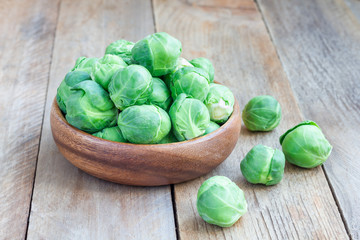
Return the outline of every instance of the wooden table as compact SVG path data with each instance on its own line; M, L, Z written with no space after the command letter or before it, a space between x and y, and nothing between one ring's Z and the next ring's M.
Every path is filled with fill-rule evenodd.
M360 239L360 16L360 2L356 0L233 0L219 1L167 0L106 1L66 0L2 0L0 11L0 235L1 239L236 239ZM251 97L262 94L270 94L278 99L283 109L283 121L274 131L267 133L251 133L243 127L236 148L227 160L212 172L198 179L173 186L153 187L134 187L115 184L97 179L80 171L63 158L56 147L51 135L49 119L50 107L58 86L78 56L101 57L110 42L123 38L136 41L155 31L166 31L182 41L184 57L189 59L202 56L212 59L216 71L215 78L230 87L236 96L242 108ZM304 119L317 121L334 148L330 158L322 167L306 170L287 164L284 178L280 184L270 187L251 185L244 180L239 169L240 160L256 143L280 148L278 138L286 130ZM196 209L196 193L202 182L212 175L226 175L244 190L249 210L232 228L219 228L205 223L198 215Z

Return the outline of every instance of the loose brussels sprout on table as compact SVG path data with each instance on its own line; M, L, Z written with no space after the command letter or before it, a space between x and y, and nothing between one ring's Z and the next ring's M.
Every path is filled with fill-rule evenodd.
M145 104L148 100L153 90L152 85L153 84L152 77L147 69L139 65L131 65L124 68L120 68L114 75L109 85L108 89L111 99L118 109L123 110L128 107L134 105L140 105Z
M116 125L116 120L118 113L118 111L110 99L108 94L100 85L93 81L87 80L79 83L72 87L72 91L66 102L66 120L72 125L76 127L81 130L91 133L99 131L107 127L110 127Z
M179 141L183 141L195 138L204 134L210 122L210 118L209 113L205 105L200 101L196 99L190 98L185 94L180 94L175 100L170 108L169 113L171 120L173 128L173 132L176 137Z
M117 126L113 127L105 128L104 129L100 131L93 134L94 136L108 140L119 142L127 142L123 136L119 127Z
M242 161L240 165L242 174L248 182L255 184L275 185L281 181L283 177L285 164L285 158L283 153L277 149L273 149L269 147L262 145L257 145L250 150Z
M195 67L202 69L206 72L208 73L209 79L210 82L214 82L214 68L210 60L206 58L200 57L201 58L196 58L191 60L190 63Z
M57 90L56 100L59 107L63 113L66 113L66 101L71 93L71 88L77 84L83 81L87 80L91 80L91 79L90 75L86 72L80 71L73 71L66 74L65 78L61 83Z
M253 98L248 102L243 110L242 114L242 118L246 127L251 131L270 131L277 127L280 122L281 118L281 108L279 103L276 99L271 96L264 95L262 96L258 96Z
M172 98L175 99L179 94L184 93L191 97L195 98L201 101L204 101L209 91L209 81L207 73L201 69L193 67L182 67L173 74L170 80L170 89L172 94Z
M171 124L170 119L168 115L164 110L157 106L151 105L136 105L127 108L119 114L118 124L125 139L132 143L145 144L157 143L161 141L165 136L169 134L171 128Z
M116 55L122 58L125 62L125 63L129 65L132 64L132 55L131 51L135 43L125 40L121 39L123 40L118 40L108 45L106 49L105 54L109 54Z
M241 216L247 212L247 203L243 192L236 184L226 177L222 176L214 176L205 181L201 186L198 191L197 198L197 209L199 214L206 222L222 227L229 227L233 225Z
M98 60L93 66L91 74L92 79L98 83L106 90L108 90L108 86L115 72L120 68L128 67L127 66L127 65L123 60L123 59L115 55L109 55L111 54L107 55L106 55Z
M176 66L177 62L182 50L181 42L175 38L164 32L160 32L152 34L137 42L132 49L132 57L135 63L139 64L147 68L154 77L162 76L167 74L174 70Z
M161 79L154 77L153 78L153 90L149 98L149 103L160 107L165 110L168 110L172 102L172 98L171 97L170 92L166 85Z
M210 86L209 91L204 102L209 111L211 120L217 123L222 123L226 122L230 115L232 114L233 110L234 101L235 99L231 91L225 86L219 84L213 83L211 83Z
M75 65L71 71L84 71L88 73L89 74L91 74L93 66L98 60L98 58L93 58L79 57L76 61Z
M311 121L305 121L301 123L290 129L280 137L280 143L286 159L289 162L295 165L305 168L312 168L320 165L326 161L332 151L332 147L328 141L323 134L319 126L315 122Z

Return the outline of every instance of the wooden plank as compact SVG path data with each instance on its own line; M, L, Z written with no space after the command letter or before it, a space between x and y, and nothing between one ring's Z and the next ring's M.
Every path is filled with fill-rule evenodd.
M259 1L260 5L281 61L288 76L304 116L318 122L334 148L332 154L324 166L325 171L333 189L352 237L356 239L360 239L360 180L359 176L360 170L359 154L360 150L360 116L359 112L360 108L360 22L354 16L344 2L340 0L330 1L319 0L315 1Z
M100 0L91 2L84 0L78 1L62 0L56 35L47 101L36 176L28 235L29 239L176 239L170 187L169 186L154 188L132 187L115 184L100 180L88 175L74 167L61 156L56 147L51 135L49 119L51 104L55 96L57 88L66 73L73 65L77 57L85 55L99 57L103 55L106 45L117 39L124 38L135 41L154 31L153 21L150 1L104 1Z
M279 100L283 110L283 119L279 126L274 131L267 133L251 133L243 127L237 146L227 160L216 169L208 175L190 182L175 185L175 196L179 234L181 239L337 239L348 239L345 228L321 166L311 170L306 170L287 164L283 181L278 185L271 187L252 185L246 182L240 171L240 161L255 144L262 144L279 148L279 136L292 126L301 121L302 117L289 84L263 22L254 2L250 1L202 1L197 4L190 4L183 1L176 1L156 0L154 6L155 17L158 31L166 31L181 40L183 44L183 56L189 59L201 56L207 57L213 61L215 68L215 79L230 87L236 96L242 109L251 97L262 94L271 94ZM219 228L205 223L199 216L196 209L196 197L197 191L203 181L213 175L224 175L236 182L239 187L244 190L248 205L248 212L232 228Z
M58 1L42 1L31 0L27 1L2 1L0 11L1 20L0 27L0 137L0 239L21 239L25 238L35 170L38 151L48 78L49 74L54 36L58 11Z

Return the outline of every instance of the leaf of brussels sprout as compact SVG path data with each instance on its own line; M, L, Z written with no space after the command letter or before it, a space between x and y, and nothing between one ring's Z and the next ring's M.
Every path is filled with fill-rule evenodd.
M165 75L162 77L166 85L170 88L170 84L171 80L173 77L175 72L181 68L186 67L193 67L193 65L184 58L180 57L179 56L175 69L173 71L166 75Z
M211 121L210 122L208 126L205 130L205 131L204 135L208 134L218 129L219 128L221 127L216 123Z
M209 76L209 80L210 82L214 82L214 68L210 60L206 58L200 57L201 58L196 58L191 60L190 63L195 67L202 69L206 72L207 72Z
M232 113L235 99L234 96L230 90L230 89L223 85L218 84L214 83L210 83L209 90L209 91L204 102L209 112L211 120L217 123L225 123Z
M108 86L112 78L116 71L127 66L127 65L123 60L123 59L115 55L108 54L101 58L94 64L92 69L91 76L94 81L98 83L106 90L108 90Z
M121 39L114 42L113 42L107 46L105 53L105 54L109 54L116 55L120 57L124 60L126 64L131 65L132 63L132 56L131 51L135 43L125 40Z
M243 160L242 160L240 165L241 171L246 180L251 183L256 184L274 185L281 181L283 176L285 164L285 158L282 152L276 149L275 150L269 147L262 145L256 145L248 152Z
M89 74L91 74L92 69L93 65L97 62L98 59L97 58L93 58L79 57L76 61L75 65L71 71L84 71L88 73Z
M327 160L332 151L332 147L323 134L321 130L316 123L310 121L306 121L301 123L290 130L283 136L282 135L281 140L282 149L285 155L287 161L295 165L305 168L312 168L320 165Z
M152 77L147 69L139 65L130 65L124 68L120 68L114 75L108 87L110 97L118 109L123 110L130 106L136 105L140 105L145 104L148 100L153 90L153 82Z
M304 125L313 125L319 128L320 128L316 123L310 120L305 120L307 121L304 121L297 125L287 131L282 135L281 135L279 139L280 143L281 145L283 141L287 134L291 132L297 128Z
M153 105L136 105L127 108L119 114L118 125L122 132L125 139L132 143L143 144L151 144L160 142L165 136L169 134L171 128L171 124L170 119L168 115L164 110L157 106Z
M99 131L107 127L110 127L116 124L116 120L118 112L113 103L110 99L108 94L100 85L93 81L87 80L79 83L74 86L71 93L66 102L66 110L67 112L66 119L70 124L79 129L87 132L92 133Z
M175 136L172 132L171 130L168 135L167 135L159 142L158 143L158 144L162 144L173 143L178 142L177 138Z
M257 96L251 99L246 105L243 110L242 114L242 118L246 127L251 131L270 131L279 125L281 118L281 107L278 101L274 97L267 95L263 95L261 96Z
M203 135L210 122L210 117L207 109L205 105L200 101L196 99L189 98L184 94L180 94L176 99L170 108L169 113L171 120L173 128L173 132L177 139L181 141L192 139L197 137Z
M132 57L135 63L142 65L148 69L152 76L156 77L165 75L173 71L176 66L177 60L181 53L181 42L175 38L164 32L160 32L152 34L137 42L132 49Z
M236 184L226 177L222 176L214 176L205 181L201 186L198 191L197 198L197 209L200 216L208 223L217 225L221 227L229 227L233 225L241 216L247 212L247 203L245 199L243 191L239 188Z
M105 128L104 129L100 131L93 134L95 136L100 138L117 142L127 142L125 138L123 136L119 127L117 126L113 127Z
M154 77L153 78L153 86L152 84L153 89L148 102L151 104L156 105L167 111L170 106L172 102L172 98L171 97L170 92L166 85L161 79Z
M87 80L91 80L91 79L90 75L86 72L80 71L73 71L68 73L67 73L64 79L61 83L59 87L57 89L57 93L56 97L57 103L62 112L66 114L66 101L68 98L71 92L71 87L75 86L78 83Z
M193 67L184 67L176 71L170 83L170 89L172 94L172 98L175 99L179 94L184 93L193 98L195 98L203 102L205 99L209 91L209 81L207 73L201 69Z

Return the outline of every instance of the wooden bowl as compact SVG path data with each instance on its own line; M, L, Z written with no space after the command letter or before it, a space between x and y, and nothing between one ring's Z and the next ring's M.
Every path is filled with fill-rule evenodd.
M176 143L164 144L137 144L114 142L98 138L82 131L68 124L57 104L55 98L51 110L51 114L50 118L53 137L58 148L64 157L75 166L93 176L113 182L129 185L148 186L155 186L179 183L199 177L209 172L225 160L232 151L236 144L238 139L241 127L240 112L238 103L235 99L234 110L231 116L225 124L215 131L207 135L190 140Z

